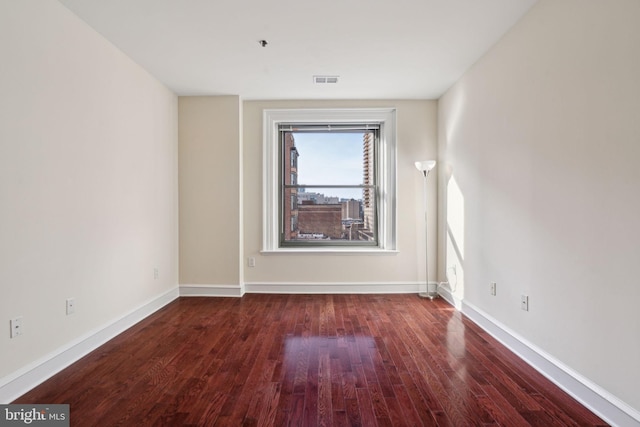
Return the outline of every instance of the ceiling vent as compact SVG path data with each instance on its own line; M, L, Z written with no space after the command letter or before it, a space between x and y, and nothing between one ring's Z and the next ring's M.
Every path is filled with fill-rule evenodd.
M315 75L317 76L313 76L314 82L314 83L319 84L333 84L338 83L338 80L339 76L329 76Z

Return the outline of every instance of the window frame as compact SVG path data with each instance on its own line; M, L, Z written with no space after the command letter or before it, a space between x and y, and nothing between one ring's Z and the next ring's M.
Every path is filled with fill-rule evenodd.
M362 109L264 109L263 115L263 252L383 252L396 251L397 220L396 205L397 182L396 175L396 108L364 108ZM379 149L376 155L374 167L378 186L377 227L378 241L377 245L325 245L281 246L280 241L281 202L280 195L280 141L279 136L281 124L296 125L328 124L345 124L354 123L380 125Z
M296 134L305 133L326 134L337 133L372 134L370 155L375 159L379 150L380 136L380 124L372 124L352 123L344 127L334 122L330 124L316 124L308 125L287 123L279 125L280 173L282 178L280 182L280 207L279 216L281 220L280 238L279 247L298 247L305 246L318 247L351 246L355 247L366 246L378 247L378 226L373 230L372 239L363 240L325 239L316 240L296 239L288 239L295 230L293 228L286 230L285 220L288 216L285 211L285 201L287 190L295 188L295 195L300 194L300 190L323 190L328 191L333 188L359 188L363 193L363 197L366 190L373 191L374 207L378 206L377 194L379 188L375 164L372 165L371 180L368 184L364 181L360 184L333 185L320 182L311 182L300 184L297 178L297 164L296 173L292 171L290 180L284 179L289 169L285 167L287 134ZM374 208L373 217L373 224L378 224L378 211ZM298 152L295 147L289 152ZM294 210L292 203L290 210ZM365 158L363 153L363 163ZM362 202L365 203L364 196ZM298 210L297 203L295 209ZM298 211L298 216L302 213ZM291 198L296 197L292 194Z

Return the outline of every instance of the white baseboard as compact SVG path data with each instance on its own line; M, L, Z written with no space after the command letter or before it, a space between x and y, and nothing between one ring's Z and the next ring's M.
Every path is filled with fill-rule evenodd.
M365 282L361 283L309 282L305 283L301 282L288 283L284 282L271 283L267 282L247 282L244 287L247 293L289 294L389 294L418 293L421 285L419 283L403 282Z
M5 404L11 402L97 348L174 300L179 296L177 287L176 287L133 310L119 319L107 325L92 331L13 373L0 379L0 403Z
M179 285L180 297L193 297L197 296L214 297L242 297L245 292L245 287L242 285L226 285L186 284Z
M627 427L640 427L640 412L573 370L525 339L478 308L467 302L456 298L446 289L440 288L440 295L475 323L543 375L583 405L607 422L614 426Z
M444 299L451 305L455 307L458 311L462 311L462 300L459 299L454 296L448 289L443 287L439 287L438 290L438 294Z

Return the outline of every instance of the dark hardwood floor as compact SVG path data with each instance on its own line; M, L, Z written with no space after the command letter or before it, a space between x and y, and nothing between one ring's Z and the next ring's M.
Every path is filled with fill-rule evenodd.
M415 295L247 295L242 298L180 298L13 402L18 403L70 403L72 426L195 426L208 425L231 426L377 426L602 426L606 424L523 362L445 302L424 300Z

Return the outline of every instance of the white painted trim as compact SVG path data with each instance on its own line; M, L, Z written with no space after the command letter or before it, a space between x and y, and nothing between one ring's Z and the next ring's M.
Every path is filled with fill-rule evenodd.
M244 295L245 291L244 285L197 284L182 284L179 288L180 297L194 297L198 296L209 297L241 297Z
M309 282L305 283L297 282L292 283L280 282L254 282L245 284L246 293L296 294L392 294L419 293L421 283L415 282L371 282L349 283L325 282Z
M446 289L440 289L440 293L448 302L457 307L461 305L462 313L539 372L575 399L611 425L625 427L640 426L640 412L630 406L604 389L575 371L541 349L528 341L475 306L465 301L456 300Z
M91 331L11 374L0 379L0 403L5 404L14 400L43 382L132 326L139 322L179 297L177 286L163 294L151 300L118 319L104 326Z
M375 247L366 248L368 247L296 247L294 248L282 248L275 250L268 250L270 251L261 250L260 253L264 255L279 255L277 254L294 255L296 254L307 255L311 254L316 255L334 255L338 254L343 255L353 255L357 256L368 255L387 255L394 256L400 253L398 250L386 250Z
M438 294L444 299L451 305L455 307L458 311L462 311L462 300L461 300L456 297L447 289L443 287L438 287Z

